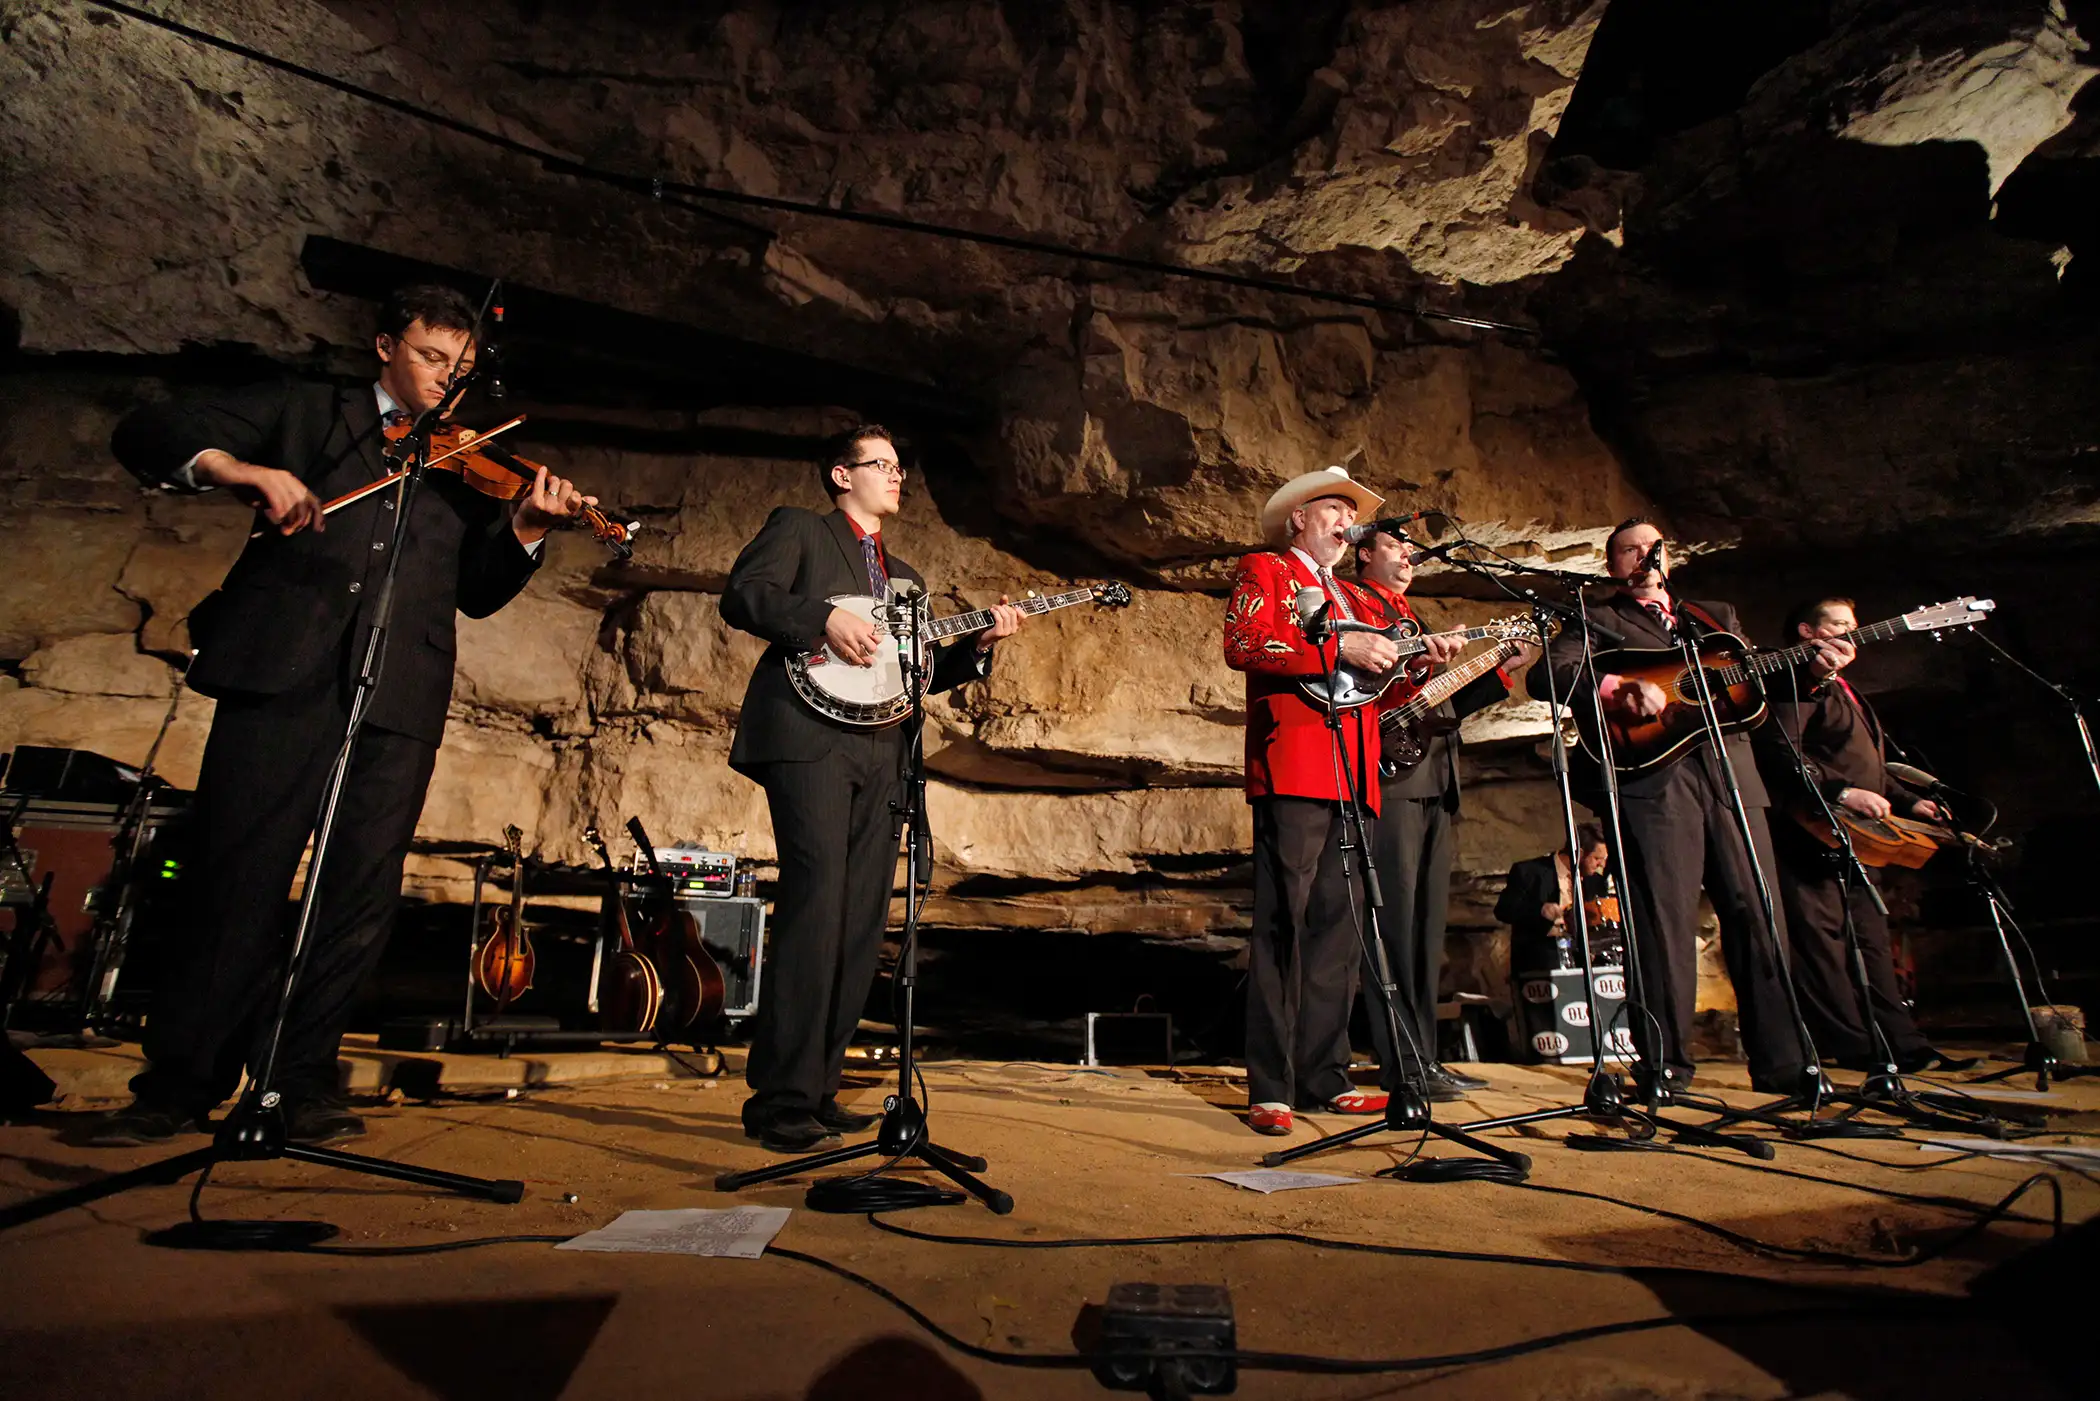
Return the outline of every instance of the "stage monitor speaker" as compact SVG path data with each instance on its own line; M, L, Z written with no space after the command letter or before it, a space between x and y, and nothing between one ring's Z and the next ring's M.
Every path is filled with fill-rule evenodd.
M1520 973L1513 979L1520 1022L1526 1044L1536 1060L1566 1064L1590 1063L1594 1036L1597 1025L1607 1026L1606 1060L1630 1059L1634 1046L1632 1032L1621 1014L1625 1006L1626 988L1623 968L1615 966L1594 968L1597 1008L1593 1009L1585 998L1582 969L1574 967Z

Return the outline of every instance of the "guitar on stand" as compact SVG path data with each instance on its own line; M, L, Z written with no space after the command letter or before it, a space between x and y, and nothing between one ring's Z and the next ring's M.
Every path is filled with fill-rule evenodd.
M604 910L608 933L616 947L598 969L592 983L593 998L605 1029L617 1032L653 1032L663 1003L663 986L655 965L637 949L629 903L618 871L596 826L587 827L585 837L599 858L607 879Z
M1711 697L1713 717L1724 734L1756 728L1768 713L1762 678L1786 673L1810 659L1815 644L1806 642L1782 649L1756 650L1734 634L1713 630L1700 637L1701 677L1694 674L1676 648L1619 648L1596 655L1595 671L1651 683L1663 692L1667 704L1657 716L1636 718L1613 715L1602 719L1618 773L1631 776L1652 772L1693 751L1707 738L1706 719L1700 700L1702 692ZM1842 638L1858 646L1916 632L1931 633L1979 625L1996 606L1993 600L1964 597L1856 629ZM1592 760L1601 754L1596 706L1578 705L1572 708L1579 741Z
M844 724L877 729L903 720L913 704L896 648L880 648L870 666L844 663L827 644L815 651L789 656L785 664L795 692L818 713ZM1032 616L1088 602L1103 608L1123 608L1132 601L1128 586L1114 582L1047 596L1031 595L1011 605ZM887 634L902 623L902 603L863 595L836 595L827 602L870 623ZM917 640L920 648L992 627L995 615L987 609L926 621ZM925 686L930 671L922 674L920 685Z
M650 957L662 981L663 1002L654 1027L662 1041L678 1035L686 1040L712 1032L725 1003L726 985L721 966L703 940L696 917L678 902L673 882L662 866L657 852L639 817L628 819L627 828L652 876L662 883L663 913L655 923Z

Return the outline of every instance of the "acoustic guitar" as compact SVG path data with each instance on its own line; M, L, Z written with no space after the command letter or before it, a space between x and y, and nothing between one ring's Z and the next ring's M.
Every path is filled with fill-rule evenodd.
M1921 868L1947 846L1962 840L1962 834L1936 823L1893 815L1882 818L1870 818L1836 805L1837 817L1849 836L1853 850L1862 865L1877 868L1891 866L1913 869ZM1828 821L1820 811L1795 811L1795 820L1825 845L1835 849L1839 845Z
M1654 772L1696 750L1708 737L1700 710L1699 680L1675 648L1618 648L1596 655L1596 672L1652 683L1665 694L1665 707L1657 716L1636 718L1613 715L1602 718L1620 774L1631 776ZM1757 650L1733 634L1711 630L1699 640L1701 668L1723 734L1748 730L1762 723L1769 712L1762 678L1787 673L1811 658L1814 644L1803 642L1783 649ZM1994 600L1962 597L1856 629L1843 637L1856 645L1882 641L1905 634L1976 626L1995 608ZM1599 707L1589 703L1572 708L1578 741L1592 760L1599 759Z
M669 1040L675 1032L690 1036L710 1030L719 1018L726 1000L726 981L719 963L705 943L695 916L674 899L670 881L640 819L631 817L626 825L651 873L664 884L664 910L654 925L650 955L663 981L664 1001L654 1027L660 1039Z

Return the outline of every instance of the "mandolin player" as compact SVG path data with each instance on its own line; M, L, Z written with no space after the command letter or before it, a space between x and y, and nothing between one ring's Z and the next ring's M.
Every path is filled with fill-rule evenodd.
M821 714L795 692L783 661L825 646L845 665L866 666L893 640L871 622L827 600L841 595L887 596L893 579L923 586L921 575L892 551L883 527L900 509L906 469L887 429L863 423L829 439L817 463L819 480L836 508L826 515L790 505L776 508L734 563L721 603L725 621L770 643L746 689L729 763L765 788L778 856L778 897L746 1074L751 1094L741 1110L745 1133L771 1151L801 1154L873 1124L878 1116L848 1111L837 1100L844 1059L872 984L896 878L899 838L892 807L901 779L902 728L857 728ZM989 628L941 647L931 666L930 691L939 692L987 676L994 642L1013 634L1024 615L1002 599Z
M159 987L145 1033L146 1069L132 1081L135 1103L104 1118L90 1141L111 1146L158 1142L200 1125L260 1053L274 1008L286 931L285 905L349 716L348 708L393 535L396 492L378 492L323 523L319 503L385 475L383 429L391 415L417 415L438 404L455 367L472 367L474 307L449 287L400 288L383 303L376 339L377 379L347 387L315 382L281 382L134 411L117 426L111 447L122 464L147 484L184 494L223 488L256 510L258 529L218 590L192 611L188 687L218 700L194 798L197 848L192 929ZM509 603L533 576L545 533L584 504L574 485L542 472L511 510L437 473L418 492L398 573L390 643L350 769L306 963L284 1028L276 1079L291 1140L310 1144L357 1136L364 1129L340 1099L337 1045L349 1021L353 997L382 954L446 719L453 679L456 613L485 618Z
M1820 1048L1839 1065L1865 1070L1880 1069L1883 1057L1865 1022L1844 935L1847 903L1865 964L1872 1012L1901 1071L1908 1073L1941 1064L1960 1069L1929 1045L1904 1003L1895 978L1888 920L1865 890L1852 889L1849 901L1831 850L1795 822L1781 822L1775 832L1779 892L1783 898L1793 976L1803 1013ZM1843 637L1859 628L1854 603L1850 598L1831 596L1798 604L1788 616L1788 634L1824 650L1833 669L1797 691L1784 676L1767 688L1772 717L1754 736L1754 751L1768 787L1789 812L1821 814L1805 785L1813 782L1831 806L1870 820L1895 814L1936 821L1942 814L1935 803L1895 779L1886 769L1886 734L1872 707L1842 674L1856 651Z
M1638 967L1638 994L1650 1016L1632 1018L1642 1058L1636 1076L1659 1076L1662 1090L1683 1089L1695 1073L1691 1036L1697 989L1698 898L1703 885L1719 920L1724 958L1736 995L1741 1033L1755 1088L1789 1094L1800 1088L1808 1064L1787 1004L1784 970L1774 961L1755 878L1732 814L1724 771L1709 745L1702 744L1671 763L1620 779L1621 817ZM1668 588L1668 550L1656 525L1635 518L1616 527L1605 540L1606 570L1617 585L1611 596L1591 605L1591 617L1626 636L1625 648L1675 650L1680 626L1740 634L1732 605L1679 600ZM1582 662L1579 629L1563 630L1527 678L1528 692L1546 700L1548 665L1559 696L1628 718L1661 713L1666 698L1656 684L1625 675L1604 673L1593 695L1572 695ZM1746 735L1734 734L1725 742L1763 870L1773 870L1767 796ZM1579 801L1602 812L1601 775L1588 763L1573 770ZM1817 679L1838 670L1835 646L1812 663Z

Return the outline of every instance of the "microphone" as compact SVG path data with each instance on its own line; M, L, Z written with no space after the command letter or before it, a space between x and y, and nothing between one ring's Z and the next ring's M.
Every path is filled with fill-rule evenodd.
M916 603L926 595L923 585L908 579L891 579L889 591L889 602L886 609L889 628L895 641L899 663L909 675L915 660L915 637Z
M1404 516L1384 518L1368 522L1362 522L1347 528L1342 533L1342 538L1352 545L1360 542L1378 533L1404 535L1403 527L1433 515L1445 514L1433 508L1426 508Z
M1297 591L1292 605L1296 620L1309 639L1316 642L1322 639L1328 631L1328 616L1331 605L1322 589L1305 586Z
M1641 570L1658 576L1662 576L1662 558L1665 542L1659 537L1647 553L1641 564Z
M1911 787L1929 791L1939 789L1944 786L1936 776L1922 769L1903 763L1891 761L1885 763L1885 770L1899 781Z

